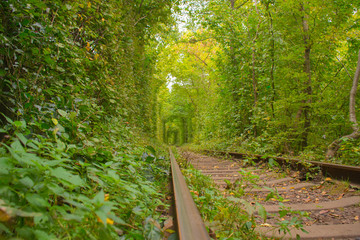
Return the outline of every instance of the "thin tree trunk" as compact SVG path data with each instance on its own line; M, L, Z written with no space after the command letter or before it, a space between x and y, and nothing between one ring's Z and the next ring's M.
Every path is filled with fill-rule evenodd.
M257 41L260 24L260 20L259 21L256 28L255 36L252 42L253 45L252 50L252 80L254 99L254 106L256 106L258 101L257 97L258 95L258 89L257 85L258 85L256 77L255 65L256 57L255 59L256 50L256 46L255 46ZM254 0L255 8L256 11L260 18L260 14L258 9L257 6L257 0Z
M355 107L356 103L356 95L358 84L359 79L360 75L360 51L359 51L357 68L354 76L353 83L350 93L349 113L349 118L353 125L352 124L352 128L354 132L358 132L359 130L359 129L356 117L356 111Z
M271 13L268 5L268 13L270 20L270 25L271 39L270 43L271 47L271 63L270 78L272 90L272 98L271 103L272 115L274 119L275 117L274 105L276 93L275 86L274 74L275 62L275 44L273 26L273 21Z
M304 148L308 145L308 136L310 129L311 124L310 111L310 105L312 101L311 97L312 93L311 80L311 65L310 56L311 48L309 32L308 17L308 16L305 12L304 6L302 4L302 10L304 13L302 24L303 26L304 35L303 37L305 49L304 54L304 70L302 70L306 73L307 77L306 87L304 91L308 98L305 102L304 105L303 109L304 117L304 130L302 136L301 147Z
M166 124L166 120L162 120L162 124L163 138L164 143L168 144L166 143L168 143L167 138Z
M253 48L252 51L252 83L253 87L254 101L254 106L258 105L257 104L258 99L257 98L258 93L257 88L257 81L255 73L255 48Z
M255 36L253 40L252 57L252 80L254 99L254 106L255 108L258 102L258 83L256 77L255 65L256 57L255 59L256 49L256 43L258 36L260 24L260 19L257 25L256 30ZM257 7L257 0L254 0L255 8L256 11L260 18L260 14ZM255 125L253 130L254 132L254 136L257 137L257 126Z
M360 134L358 125L356 117L355 105L357 88L360 76L360 52L359 50L357 66L353 81L352 87L350 92L349 111L349 119L352 124L353 133L346 135L332 142L329 146L326 154L326 158L333 158L339 149L341 145L343 137L344 138L356 139L360 138Z

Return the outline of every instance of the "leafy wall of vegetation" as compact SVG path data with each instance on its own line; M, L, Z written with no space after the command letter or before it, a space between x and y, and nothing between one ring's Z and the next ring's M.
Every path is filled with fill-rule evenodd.
M323 157L327 148L332 141L352 132L349 116L349 95L357 63L358 52L360 48L359 16L359 1L295 1L283 0L271 1L210 0L206 1L189 1L182 7L190 12L190 21L197 24L188 24L188 30L181 33L174 40L174 44L167 49L163 63L159 63L164 75L171 74L174 84L168 99L178 99L161 114L169 126L176 124L180 136L189 131L179 120L178 109L181 109L188 126L192 126L189 135L193 136L188 141L206 148L228 149L261 153L279 153L293 155L302 154ZM342 145L338 155L342 162L359 165L359 141L343 138ZM185 142L179 137L178 143Z
M162 187L167 178L167 166L163 160L157 158L153 148L144 149L145 140L138 139L140 134L152 135L155 131L155 121L156 95L161 81L154 77L154 64L161 45L158 40L170 29L173 0L155 1L146 0L130 1L122 0L118 1L80 0L73 1L9 0L0 2L0 108L1 112L0 147L1 182L0 189L0 231L2 235L30 239L142 239L149 236L161 237L154 225L159 214L154 211L160 203ZM145 150L149 154L141 155Z

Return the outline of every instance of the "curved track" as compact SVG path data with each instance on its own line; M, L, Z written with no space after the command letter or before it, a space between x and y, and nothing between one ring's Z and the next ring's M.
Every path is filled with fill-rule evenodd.
M258 219L258 226L257 230L263 235L269 237L283 237L296 239L297 234L302 239L360 239L360 191L350 186L348 182L337 181L329 177L325 178L320 178L310 181L305 181L304 175L299 171L292 170L282 171L268 168L268 160L264 163L259 160L254 166L249 166L237 159L233 160L224 160L214 157L191 153L183 154L192 164L196 168L206 175L209 175L224 193L226 195L230 195L237 191L244 191L243 198L252 203L258 202L262 204L268 213L266 221ZM280 222L289 221L295 212L289 211L287 215L283 216L278 215L280 210L289 209L296 211L301 211L309 214L310 219L306 218L302 215L297 217L304 221L304 228L308 233L294 229L284 235L284 233L280 234L277 228L273 228ZM360 177L352 172L354 182L357 184ZM276 194L268 201L264 200L272 192ZM360 168L352 167L352 171L360 170ZM340 177L345 175L334 174L333 176ZM280 207L279 202L279 198L284 206ZM332 171L337 172L329 166L326 166ZM345 168L340 167L347 175Z

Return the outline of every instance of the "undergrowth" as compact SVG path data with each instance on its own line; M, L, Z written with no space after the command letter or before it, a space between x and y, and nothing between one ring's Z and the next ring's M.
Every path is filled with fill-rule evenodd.
M227 186L225 191L221 192L210 177L204 175L193 167L187 160L178 155L177 158L179 162L193 198L211 234L221 240L230 239L268 239L261 236L256 229L263 226L269 226L266 222L269 215L266 211L263 205L258 202L249 202L244 199L245 189L250 189L258 185L258 177L250 173L243 170L238 172L242 177L233 183L226 180ZM291 229L295 228L304 231L302 218L309 218L306 212L294 211L285 207L283 203L284 199L275 189L267 188L271 191L267 195L265 201L274 200L278 202L281 209L277 214L270 214L274 217L281 219L274 227L279 233L290 233ZM269 163L269 168L279 167Z
M237 202L238 198L226 198L216 187L210 177L203 175L186 162L186 160L182 159L180 155L177 155L176 158L182 168L182 172L185 178L193 198L211 235L216 235L217 239L260 239L259 235L255 231L256 222L254 216L250 214Z
M8 124L0 129L3 138L0 148L0 238L35 239L161 239L162 233L159 227L162 220L160 212L156 211L158 205L167 208L163 202L165 189L163 183L168 181L169 167L168 162L152 146L135 146L130 138L135 138L130 129L113 124L108 126L104 125L90 136L85 134L82 138L79 132L90 132L91 127L71 119L71 113L63 112L47 122L42 121L52 127L45 129L35 122L13 121L7 118ZM77 132L77 142L69 140L68 136L73 130Z

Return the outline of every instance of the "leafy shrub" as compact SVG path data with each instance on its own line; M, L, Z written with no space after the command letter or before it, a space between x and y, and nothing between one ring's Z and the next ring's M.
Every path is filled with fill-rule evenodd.
M156 219L160 216L155 210L158 205L164 204L160 201L163 182L167 181L168 167L162 159L155 156L155 150L151 147L146 148L148 153L141 154L145 148L132 148L133 154L125 152L122 145L115 145L111 142L106 140L110 135L96 136L74 144L64 141L63 137L68 131L63 131L60 137L53 131L42 129L46 132L51 132L52 136L31 133L25 121L12 121L8 119L10 123L0 130L6 136L6 141L0 148L1 181L0 186L0 231L3 237L19 237L25 239L126 239L144 239L144 229L143 222L149 215ZM68 124L64 124L64 129L68 128ZM57 126L58 122L53 120Z

